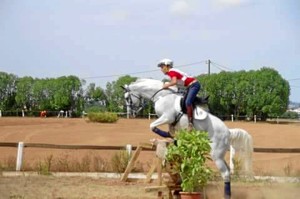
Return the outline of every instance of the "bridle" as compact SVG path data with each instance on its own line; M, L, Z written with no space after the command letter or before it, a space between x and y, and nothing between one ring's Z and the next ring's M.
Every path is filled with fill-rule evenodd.
M126 106L130 108L130 110L131 110L136 114L140 112L146 105L146 103L143 103L141 106L141 101L143 101L143 98L142 97L130 92L130 90L128 89L126 89L127 94L128 92L128 97L125 97L126 102ZM132 99L133 97L138 99L139 103L138 103L139 105L137 106L133 104L133 99Z
M128 96L126 97L125 98L126 102L126 106L130 108L130 110L133 110L135 114L139 113L147 104L145 101L145 103L141 103L141 102L143 99L142 97L131 92L129 88L126 86L121 86L124 90L126 95L127 92ZM154 102L154 104L156 100L154 98L158 93L164 90L169 90L173 92L171 93L175 93L177 92L170 88L164 89L162 88L155 92L150 99L150 101ZM132 98L134 97L137 98L139 100L139 104L138 106L134 106Z

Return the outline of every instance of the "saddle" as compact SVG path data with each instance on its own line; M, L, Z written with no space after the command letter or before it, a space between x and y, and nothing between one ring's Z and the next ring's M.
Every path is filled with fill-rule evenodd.
M194 101L193 104L193 108L194 110L196 106L199 106L208 104L208 102L209 96L203 97L199 97L197 96ZM187 110L185 104L186 99L186 95L183 95L185 96L181 98L180 102L180 106L183 113L186 114L187 112Z
M198 97L196 97L193 103L193 108L196 112L198 114L194 114L195 119L201 119L199 120L206 118L207 114L208 113L200 109L199 106L202 106L208 104L208 102L209 96L208 96L204 98ZM184 95L184 96L180 98L180 103L178 99L179 105L178 103L177 109L179 112L175 117L175 119L173 123L170 125L175 126L182 116L187 113L187 110L185 104L186 99L186 95Z

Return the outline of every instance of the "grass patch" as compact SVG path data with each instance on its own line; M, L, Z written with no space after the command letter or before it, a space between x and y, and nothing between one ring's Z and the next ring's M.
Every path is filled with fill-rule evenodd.
M57 156L51 154L44 158L45 159L40 159L35 162L27 162L23 161L22 167L22 171L33 171L37 172L41 175L51 175L51 172L116 172L120 173L124 172L129 162L131 157L125 149L116 152L113 154L110 160L107 160L96 153L88 152L82 156L78 157L74 157L69 155L68 153L64 153ZM16 158L12 156L13 157L9 157L5 160L0 161L0 171L15 171L16 167ZM132 172L140 172L144 171L144 165L140 162L136 162Z

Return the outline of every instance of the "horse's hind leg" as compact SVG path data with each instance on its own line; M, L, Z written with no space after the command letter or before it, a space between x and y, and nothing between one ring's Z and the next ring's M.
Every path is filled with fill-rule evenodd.
M231 174L234 174L234 162L235 150L233 146L231 144L230 146L230 168Z
M230 176L230 171L228 166L224 159L224 157L223 155L219 156L215 154L212 154L212 158L214 161L217 167L221 173L222 177L224 181L224 195L225 199L230 199L231 193Z

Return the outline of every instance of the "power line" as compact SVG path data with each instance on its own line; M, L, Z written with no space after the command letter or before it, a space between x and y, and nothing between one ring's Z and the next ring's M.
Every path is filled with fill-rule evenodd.
M109 75L98 76L84 77L81 79L95 79L104 78L117 77L126 75L130 75L139 74L155 72L159 71L159 69L154 69L156 70L151 70L143 71L128 73ZM189 66L198 64L206 62L206 60L203 61L195 62L187 64L180 65L176 65L175 67L180 68L188 67Z
M127 75L139 74L144 73L155 72L159 71L157 69L155 70L142 71L138 72L128 73L124 74L126 73L121 74L109 75L97 76L85 77L81 79L89 79L102 78L106 78L115 77Z
M219 64L215 62L211 61L212 65L213 65L219 69L222 70L227 71L231 71L233 70L225 66Z
M180 65L175 66L175 67L180 68L181 68L193 65L204 63L207 61L205 60L201 61L188 64Z

